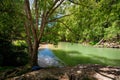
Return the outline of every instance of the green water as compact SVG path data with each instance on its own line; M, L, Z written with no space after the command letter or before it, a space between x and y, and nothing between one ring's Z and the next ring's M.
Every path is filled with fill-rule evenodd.
M80 44L75 43L61 42L59 42L57 47L51 47L51 48L55 54L67 64L69 65L84 64L98 64L109 65L116 66L120 66L120 49L106 48L97 48L90 46L84 46Z

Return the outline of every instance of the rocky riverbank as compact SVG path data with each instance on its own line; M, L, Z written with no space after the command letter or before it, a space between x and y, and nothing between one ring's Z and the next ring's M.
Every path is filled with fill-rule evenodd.
M102 47L109 48L120 48L120 44L118 43L110 42L112 43L108 42L103 42L105 43L98 44L94 46L97 47L104 48Z
M79 65L72 67L57 68L43 69L37 71L29 72L20 76L15 77L6 79L7 80L120 80L120 67L119 67L103 66L95 64L96 65Z
M119 42L111 41L107 41L102 39L101 41L94 45L94 47L105 48L119 48L120 50L120 43ZM52 44L40 44L40 45L39 49L46 48L54 48L56 46ZM85 46L92 46L88 43L90 42L81 42L83 43L79 43Z

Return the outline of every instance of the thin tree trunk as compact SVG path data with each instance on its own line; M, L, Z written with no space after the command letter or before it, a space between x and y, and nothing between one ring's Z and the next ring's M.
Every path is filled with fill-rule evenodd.
M38 17L39 17L38 14L39 16L38 11L38 0L34 0L35 5L35 9L36 21L36 33L38 30L38 20L39 22Z
M38 42L35 42L33 46L33 50L31 58L31 66L37 66L38 65L37 61L38 63L37 59L38 61L38 56L37 58L38 53L38 49L39 45Z
M37 65L37 56L39 44L37 35L36 30L36 29L33 23L32 16L30 8L29 0L25 0L25 12L28 20L26 20L25 25L26 33L28 38L27 38L29 50L30 58L30 63L31 67ZM36 23L36 28L38 24L38 21ZM30 37L33 37L33 39L30 39ZM30 35L31 32L32 35ZM39 17L35 17L37 18ZM39 19L35 19L37 20Z

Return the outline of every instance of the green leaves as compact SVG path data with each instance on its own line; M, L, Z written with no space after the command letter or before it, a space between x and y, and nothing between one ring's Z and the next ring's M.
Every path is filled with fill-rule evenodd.
M0 34L4 34L9 35L10 40L14 39L18 39L15 37L21 37L21 33L25 33L23 32L24 30L22 29L25 29L21 26L23 26L23 19L21 19L21 15L18 13L22 13L22 8L21 10L22 4L21 2L21 4L19 3L20 1L19 2L15 0L16 1L12 0L2 0L0 4Z
M120 15L120 2L117 0L101 0L97 1L91 0L77 0L81 3L79 5L73 4L71 6L67 5L67 9L65 10L64 14L69 12L70 13L74 13L71 16L67 17L66 17L60 20L63 22L68 26L66 31L63 30L65 29L64 25L60 25L62 24L58 25L61 26L59 30L61 37L64 37L64 39L71 41L73 41L73 38L75 42L78 42L82 40L85 41L93 41L97 42L103 38L107 39L116 37L117 34L120 34L120 29L117 27L120 27L119 25Z

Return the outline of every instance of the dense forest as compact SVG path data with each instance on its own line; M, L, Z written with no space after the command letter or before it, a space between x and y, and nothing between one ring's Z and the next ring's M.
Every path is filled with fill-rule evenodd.
M102 41L111 43L113 42L119 44L120 44L120 0L0 0L0 66L22 66L28 63L29 63L31 67L37 65L37 55L40 42L41 43L49 43L56 44L61 41L63 42L67 42L84 43L95 45ZM1 67L0 67L1 70L3 68Z

